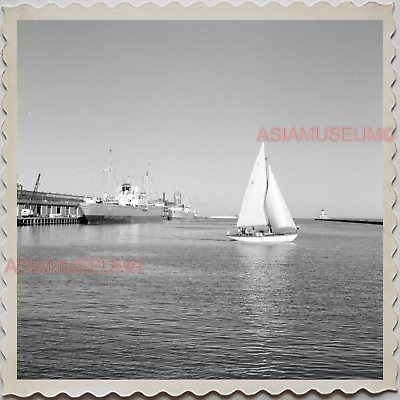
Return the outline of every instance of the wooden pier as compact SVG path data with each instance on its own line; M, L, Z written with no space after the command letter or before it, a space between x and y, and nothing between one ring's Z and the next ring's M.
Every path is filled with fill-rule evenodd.
M39 226L58 225L62 225L79 224L83 223L83 218L78 216L71 217L59 217L55 218L43 217L17 217L17 226Z

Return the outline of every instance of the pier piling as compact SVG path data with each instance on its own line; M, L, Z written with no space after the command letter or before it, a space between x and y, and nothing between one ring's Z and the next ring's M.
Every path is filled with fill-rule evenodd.
M60 217L56 218L42 217L17 217L17 226L37 226L60 225L81 224L83 219L82 217L75 216L73 217Z

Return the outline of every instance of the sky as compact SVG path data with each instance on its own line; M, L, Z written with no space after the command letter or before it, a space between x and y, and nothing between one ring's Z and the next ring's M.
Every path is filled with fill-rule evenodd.
M94 185L101 194L107 180L100 171L106 168L110 151L116 184L121 184L129 174L131 182L140 185L142 176L148 168L152 177L152 197L161 197L164 191L170 200L177 187L200 215L238 215L253 164L261 144L257 139L262 126L269 132L272 127L375 127L382 126L382 23L378 21L18 21L18 179L28 191L33 189L37 176L41 174L40 191L92 195ZM315 218L323 208L331 218L383 218L382 166L382 142L270 142L266 144L266 155L293 217Z

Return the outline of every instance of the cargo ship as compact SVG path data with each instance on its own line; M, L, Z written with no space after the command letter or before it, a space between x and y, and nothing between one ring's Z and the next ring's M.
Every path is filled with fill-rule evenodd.
M96 225L100 224L123 223L139 223L158 222L162 220L163 213L164 209L163 205L161 206L148 203L146 194L137 190L137 188L133 189L129 183L124 183L116 199L107 198L104 200L98 200L88 199L86 202L79 205L86 223Z
M168 209L168 220L177 219L192 220L196 218L197 216L196 212L191 210L190 205L186 202L182 202L181 194L179 190L176 190L174 194L174 205Z
M120 187L116 196L110 196L107 192L103 199L93 198L86 198L84 203L80 203L79 206L84 218L84 222L91 225L121 223L140 223L157 222L162 221L162 217L164 212L164 204L156 203L149 203L148 198L148 182L150 177L147 171L145 177L147 184L147 190L145 191L131 185L128 177L127 182ZM108 172L112 171L110 160L108 169L104 170Z

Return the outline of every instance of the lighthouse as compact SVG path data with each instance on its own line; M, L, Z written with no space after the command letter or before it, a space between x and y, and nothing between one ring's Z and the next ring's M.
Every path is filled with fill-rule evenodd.
M324 209L322 209L321 213L318 219L328 219L327 215L325 213Z

